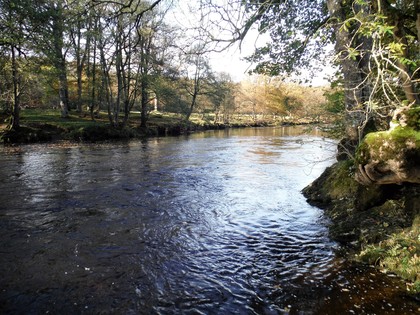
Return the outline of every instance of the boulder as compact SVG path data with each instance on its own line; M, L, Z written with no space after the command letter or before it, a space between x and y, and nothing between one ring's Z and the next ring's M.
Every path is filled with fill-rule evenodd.
M393 119L388 131L374 132L367 134L358 148L356 155L356 172L355 177L357 181L363 185L380 184L391 184L412 183L420 184L420 107L403 107L395 112Z

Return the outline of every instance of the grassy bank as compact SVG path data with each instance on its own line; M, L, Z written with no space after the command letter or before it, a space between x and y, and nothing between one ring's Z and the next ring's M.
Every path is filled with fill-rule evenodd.
M215 122L215 116L210 114L205 115L193 114L188 122L184 120L182 115L169 113L152 112L149 117L148 121L147 128L139 128L140 122L140 114L135 112L131 113L129 121L126 127L122 128L111 128L106 111L102 112L93 121L88 114L81 117L75 112L71 113L68 118L60 118L60 110L24 109L21 112L21 129L11 132L7 130L7 122L4 116L0 128L1 136L4 143L22 143L41 142L59 140L86 141L100 141L116 139L137 138L155 135L177 135L194 131L214 129L232 128L254 126L272 126L287 123L291 123L280 119L269 116L263 117L254 117L250 115L236 115L230 119L228 123L221 123ZM310 121L301 120L295 123L309 123Z

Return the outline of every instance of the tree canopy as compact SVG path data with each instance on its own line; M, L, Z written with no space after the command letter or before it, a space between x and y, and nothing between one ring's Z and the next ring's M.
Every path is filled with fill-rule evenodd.
M271 75L276 75L293 72L303 67L307 68L315 66L314 59L319 59L321 55L325 52L326 45L331 42L331 31L326 28L329 18L326 2L321 0L304 0L292 1L277 0L273 1L245 1L245 11L252 14L247 23L253 22L257 24L258 31L261 33L268 33L271 40L264 46L258 49L247 59L251 62L257 63L255 71L259 73L263 73Z

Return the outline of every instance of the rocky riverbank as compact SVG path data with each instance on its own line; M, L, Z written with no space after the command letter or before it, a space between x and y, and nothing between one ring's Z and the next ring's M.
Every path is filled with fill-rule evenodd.
M302 191L310 203L324 209L327 216L331 222L329 229L331 238L348 248L353 257L379 267L385 271L395 273L408 280L408 288L413 292L420 292L420 185L416 184L388 185L377 185L363 186L354 179L355 168L350 161L340 161L330 167L314 182Z

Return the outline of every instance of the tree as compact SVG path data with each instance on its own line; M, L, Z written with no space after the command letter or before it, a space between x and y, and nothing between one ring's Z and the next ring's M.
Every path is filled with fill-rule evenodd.
M95 118L94 112L96 107L99 112L100 107L98 103L98 106L96 106L97 99L102 98L104 93L99 93L99 96L96 90L99 90L98 81L97 79L100 73L97 68L98 43L98 39L101 35L99 33L99 29L100 17L96 15L96 11L92 7L89 11L89 18L88 27L87 31L88 33L86 37L90 45L85 44L86 50L83 56L87 56L86 64L86 75L88 83L87 90L88 97L89 101L89 108L91 119L94 120ZM84 73L80 73L80 80L79 77L79 71L82 72L83 68L83 61L79 64L81 65L78 69L78 90L82 85L80 81L83 74ZM82 91L78 91L78 96L80 92L80 99L81 97Z
M324 28L327 24L329 17L325 1L315 0L306 0L290 1L280 0L258 1L253 0L249 1L244 1L245 10L250 16L247 20L243 30L243 37L250 27L251 22L257 24L259 33L269 33L271 41L261 48L256 49L253 55L248 58L251 61L257 63L256 72L271 75L287 74L298 71L304 67L314 67L314 60L324 53L323 47L330 39L328 32Z
M215 80L210 83L210 90L208 94L208 97L213 106L212 110L215 114L214 121L216 123L220 122L221 118L222 118L223 123L228 123L230 116L235 109L235 102L234 104L235 97L234 92L235 86L229 74L225 73L220 73L215 76Z
M68 117L69 105L69 99L67 73L66 55L67 49L65 41L65 36L67 33L67 11L68 7L61 1L48 0L36 1L38 2L26 1L22 2L22 11L25 19L23 25L25 25L27 37L25 43L32 52L36 54L41 54L47 57L56 70L56 74L59 84L58 91L62 117Z
M157 96L155 84L156 79L156 75L160 73L161 67L165 65L166 57L164 50L168 49L164 43L168 37L166 34L167 26L163 23L165 12L153 15L143 21L141 26L137 30L138 40L139 76L141 91L141 118L140 127L146 128L151 99L157 103ZM163 44L162 47L158 47L159 43Z
M141 127L146 127L151 88L151 79L157 53L157 48L154 43L158 31L162 24L165 9L159 10L158 5L161 1L148 2L144 1L116 1L96 0L94 2L98 17L106 15L108 19L98 19L98 47L103 80L103 89L105 93L108 106L108 116L112 125L116 127L123 127L127 124L130 111L140 96L141 106ZM124 118L120 120L120 111L124 112Z
M11 117L10 128L15 130L20 127L20 111L22 87L21 88L22 79L21 66L24 53L25 37L25 31L23 27L24 23L23 22L25 17L24 12L24 3L18 1L8 0L0 0L0 30L3 35L0 39L0 48L2 53L2 57L5 58L5 63L10 62L11 68L12 106L7 106L11 111ZM3 71L7 68L4 66Z
M150 78L153 84L150 87L154 97L155 104L158 109L173 112L185 112L185 102L183 101L181 81L181 66L179 49L178 44L182 39L181 31L179 27L172 26L162 23L159 28L159 32L155 33L153 55L153 62L152 66L153 74Z
M395 1L394 5L387 1L373 1L371 5L365 1L354 1L352 7L345 6L338 1L328 1L330 11L333 18L336 37L336 49L343 73L347 120L347 133L354 147L360 142L366 133L377 127L374 120L381 120L381 116L389 116L391 110L399 107L404 103L404 99L410 103L418 103L418 97L415 87L413 74L418 72L418 59L413 52L417 50L418 42L418 30L415 25L417 17L415 13L416 4L411 1Z
M201 95L208 94L209 83L213 78L213 74L210 67L208 59L206 56L207 51L205 46L199 44L192 47L192 49L185 54L185 62L183 86L187 92L190 97L190 104L188 109L186 113L185 120L188 121L193 111L197 104L198 98Z
M85 9L84 5L86 1L80 0L73 2L71 9L71 19L69 22L69 35L73 52L75 59L77 83L77 98L76 105L77 111L81 116L82 112L82 105L83 101L82 97L83 91L83 76L92 40L94 24L93 10Z

